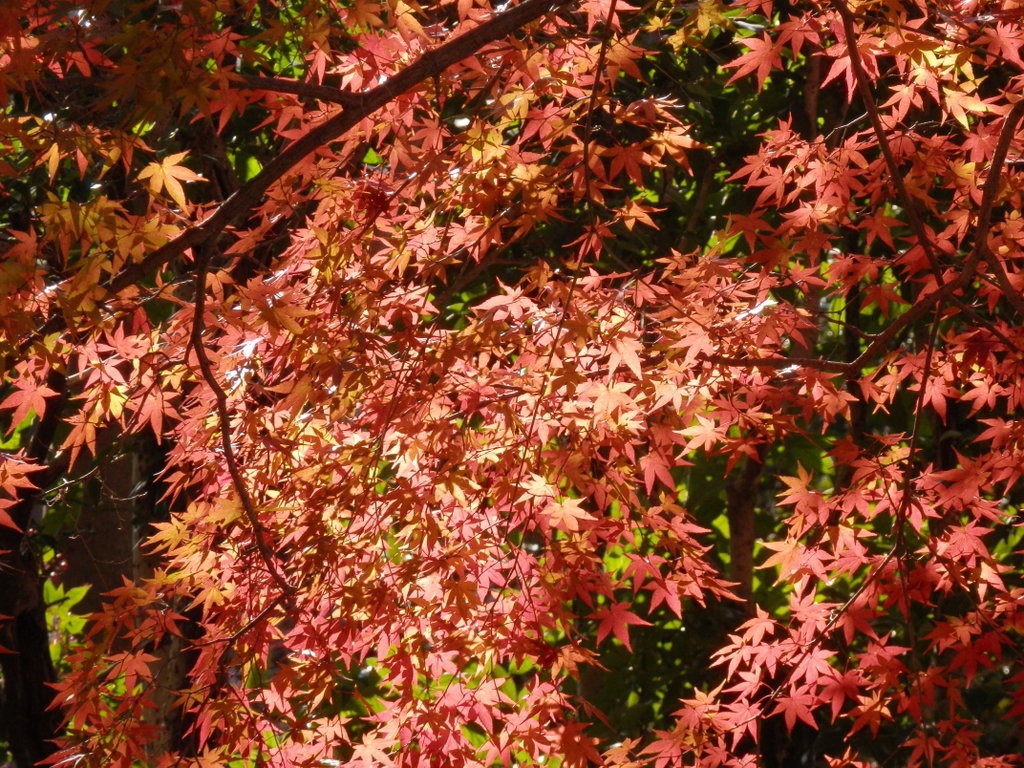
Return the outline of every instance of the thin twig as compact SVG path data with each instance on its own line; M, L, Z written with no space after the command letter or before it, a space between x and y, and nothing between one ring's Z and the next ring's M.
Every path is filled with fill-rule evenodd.
M202 376L214 395L225 463L246 518L253 532L257 550L274 580L286 594L294 593L295 589L281 572L273 554L262 538L266 530L260 522L252 500L240 471L231 441L231 424L227 396L217 380L206 352L204 340L204 325L206 283L209 255L201 252L197 257L195 284L194 313L191 334L191 342Z

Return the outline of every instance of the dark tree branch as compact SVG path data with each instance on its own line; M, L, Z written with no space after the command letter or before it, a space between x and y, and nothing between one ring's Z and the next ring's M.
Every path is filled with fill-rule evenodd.
M935 274L936 281L941 285L944 281L936 252L918 212L916 202L909 192L890 144L871 90L870 82L863 65L857 45L858 36L854 24L854 16L843 0L834 0L834 4L841 17L846 38L847 51L859 94L863 103L890 176L893 185L906 208L911 227Z
M263 76L237 75L232 76L232 80L244 88L256 91L287 93L353 108L359 107L362 98L362 94L342 90L328 86L283 78Z
M944 282L939 262L935 250L917 210L915 202L909 193L890 145L858 50L854 15L843 0L834 0L834 4L841 17L847 41L847 50L857 86L894 186L906 207L911 226L932 267L936 281L941 287ZM984 189L975 230L975 244L956 281L959 287L965 286L973 276L982 257L988 263L1003 294L1019 315L1024 316L1024 302L1011 284L1000 260L988 249L987 240L991 217L1009 145L1017 124L1024 113L1024 102L1017 102L1006 117L992 160ZM948 297L953 292L946 292L942 298ZM933 294L935 300L941 297Z
M836 7L843 19L851 65L872 126L877 136L898 194L904 200L913 230L932 263L938 288L917 301L876 337L856 359L848 362L810 357L730 357L722 355L709 355L705 358L712 364L734 368L758 368L783 369L793 366L855 377L897 336L912 324L917 322L942 302L949 301L958 304L955 294L968 286L974 278L982 259L988 264L1002 293L1018 313L1024 316L1024 301L1014 289L1002 264L988 247L988 235L1002 174L1017 126L1024 114L1024 100L1016 102L1002 125L989 168L975 225L974 246L954 279L944 284L923 223L916 212L886 138L884 129L857 51L853 14L842 0L835 0Z
M281 571L264 538L265 529L260 522L253 502L241 473L232 443L231 423L227 396L214 374L204 343L206 283L209 255L204 252L198 259L195 284L194 313L191 334L191 344L204 380L214 394L216 411L221 433L221 442L225 463L246 519L253 532L257 550L272 577L285 594L291 594L296 591Z
M980 260L984 259L989 265L1002 292L1020 316L1024 317L1024 304L1018 292L1011 284L1000 259L988 246L988 236L991 226L991 221L1009 147L1019 122L1024 115L1024 101L1017 101L1006 117L991 161L975 226L975 240L974 247L964 266L965 271L970 267L972 274Z
M52 481L54 471L62 471L66 466L60 460L56 464L30 476L37 488L21 488L18 501L8 512L20 530L0 525L0 674L4 682L0 699L0 730L4 732L17 768L29 768L53 754L61 722L60 712L50 709L56 675L50 656L48 632L38 562L26 537L33 510L44 488ZM50 452L68 399L67 378L63 372L53 370L47 378L46 385L59 394L48 403L46 413L36 424L26 449L26 460L42 466Z
M314 127L265 165L261 172L230 196L208 217L134 264L128 266L104 285L112 296L143 281L159 269L192 249L209 242L256 207L269 187L279 180L316 149L343 136L346 132L387 103L477 52L485 45L505 37L557 7L567 4L566 0L528 0L490 19L479 26L422 55L419 59L375 88L355 95L339 114ZM55 316L20 346L22 354L39 338L62 330L68 326L64 317Z

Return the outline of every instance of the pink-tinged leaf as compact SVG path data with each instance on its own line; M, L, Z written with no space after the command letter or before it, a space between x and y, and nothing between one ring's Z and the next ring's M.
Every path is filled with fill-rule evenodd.
M666 488L672 490L676 489L676 483L671 474L669 463L660 451L653 451L640 457L639 463L643 470L645 487L648 495L652 494L656 483L660 481Z
M568 532L574 532L581 530L581 523L589 523L597 519L582 508L582 500L569 498L549 504L544 511L549 525L553 528Z
M841 674L835 671L828 680L822 681L818 697L830 702L832 721L837 719L846 700L855 701L860 692L860 687L864 682L863 676L856 670L849 670Z
M0 405L0 409L15 409L11 421L12 429L19 424L32 412L38 418L42 418L46 410L46 399L59 394L45 385L30 385L23 388L19 388L5 399Z
M13 503L7 500L0 500L0 526L10 528L21 533L21 529L5 510L5 507L13 506Z
M719 442L725 434L712 418L698 414L696 418L698 423L694 426L688 427L680 431L681 436L689 438L685 448L688 453L703 448L709 453Z
M682 605L676 583L670 580L658 578L651 581L645 587L651 591L651 601L650 610L656 610L663 602L676 617L682 617Z
M742 624L739 629L744 631L743 636L744 640L753 645L760 644L766 635L772 635L778 626L776 621L770 617L768 613L759 606L755 607L756 614L754 618L750 619Z
M642 350L642 346L637 338L624 335L615 337L609 346L609 375L613 375L620 364L625 363L638 380L643 378L643 371L638 352Z

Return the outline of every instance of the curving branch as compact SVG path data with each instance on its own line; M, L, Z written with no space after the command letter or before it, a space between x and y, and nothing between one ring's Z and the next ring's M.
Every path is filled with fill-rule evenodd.
M440 74L449 67L471 56L488 44L503 38L547 13L567 4L572 0L526 0L520 4L486 21L423 55L410 65L375 88L345 98L345 103L340 113L311 129L264 166L263 170L226 199L211 215L135 263L127 266L103 285L111 295L115 295L147 278L163 266L193 249L210 242L227 228L238 221L258 204L267 190L316 149L339 138L364 119L395 98L411 90L424 81ZM56 316L34 332L19 348L22 355L40 338L63 330L68 326L65 318Z
M421 56L418 60L377 87L360 94L336 116L311 129L266 165L261 172L224 201L211 216L152 253L139 262L126 268L106 285L109 291L115 294L131 286L163 265L201 244L208 242L258 204L266 190L316 149L339 138L365 118L395 98L478 51L482 47L506 36L556 7L560 0L528 0Z
M1011 141L1024 114L1024 100L1016 102L1006 117L991 160L975 225L974 246L962 264L959 274L951 281L944 283L932 244L899 172L899 168L886 136L857 48L853 14L843 0L834 0L834 4L842 19L852 66L859 91L896 190L905 203L912 228L935 271L938 289L921 297L905 312L879 333L855 360L846 362L815 358L775 357L762 358L710 355L703 357L707 362L728 367L781 369L793 366L839 374L857 375L895 338L911 324L919 320L946 301L963 306L956 294L969 284L983 260L988 264L1005 298L1020 315L1024 317L1024 300L1013 287L998 257L987 245L995 203Z
M974 247L964 265L964 272L970 271L972 275L980 261L984 259L991 269L998 284L1005 297L1019 314L1024 318L1024 301L1017 290L1013 287L998 255L992 252L988 245L988 236L991 226L991 220L1010 144L1018 125L1024 114L1024 100L1016 102L1006 117L995 148L984 187L975 228L975 240Z
M279 567L264 539L265 528L259 520L256 509L242 475L232 443L231 424L227 395L218 382L205 348L205 313L206 285L209 255L204 249L197 259L195 286L194 312L191 331L190 344L195 354L202 377L214 395L216 412L221 434L221 445L227 470L247 521L253 532L255 544L259 555L271 576L285 594L293 594L296 590Z

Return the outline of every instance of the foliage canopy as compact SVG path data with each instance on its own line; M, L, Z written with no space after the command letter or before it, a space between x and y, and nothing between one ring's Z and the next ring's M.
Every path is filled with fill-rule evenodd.
M3 443L0 464L0 663L7 748L19 768L40 760L85 766L557 766L1013 766L1024 751L1024 599L1020 477L1024 467L1024 221L1021 217L1024 9L1017 0L879 0L694 2L409 0L9 0L0 9L0 262ZM131 554L103 569L113 582L83 598L75 541L118 537L102 509L120 513Z

